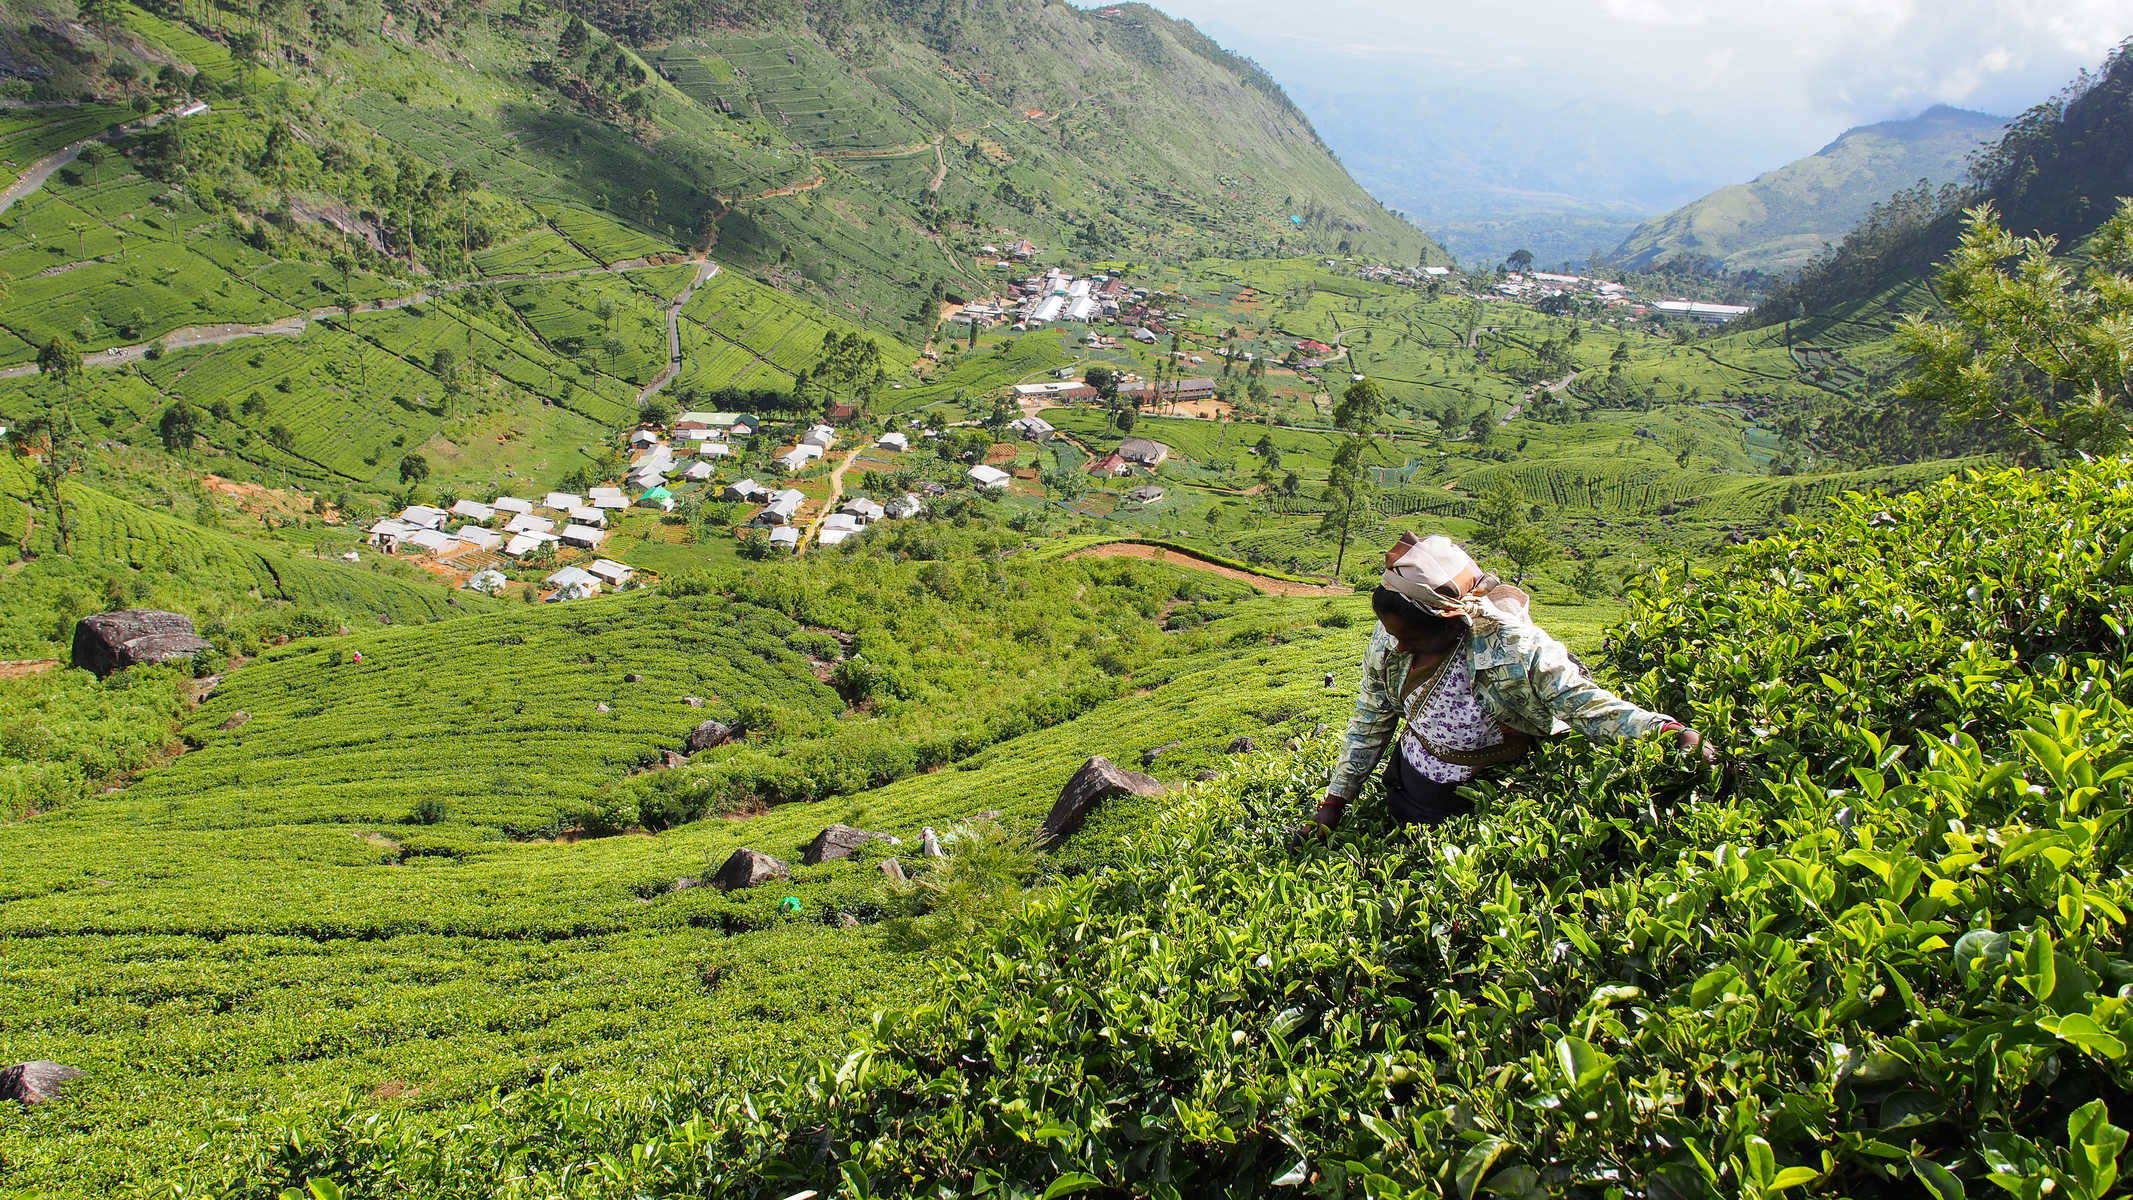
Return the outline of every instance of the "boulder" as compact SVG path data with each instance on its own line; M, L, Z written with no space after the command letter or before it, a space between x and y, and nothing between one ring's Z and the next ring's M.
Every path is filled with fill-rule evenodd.
M1125 794L1148 796L1160 794L1164 786L1151 777L1119 768L1100 755L1089 759L1068 782L1039 830L1040 839L1058 841L1076 832L1083 826L1089 813L1106 800Z
M15 1100L25 1105L36 1104L54 1098L69 1081L85 1076L83 1071L47 1060L39 1060L14 1065L0 1071L0 1100Z
M692 708L700 709L704 706L704 701L701 697L693 696L687 696L682 699L686 705Z
M1141 757L1144 766L1153 765L1162 755L1182 744L1178 741L1172 741L1150 749L1144 752Z
M1256 743L1254 739L1248 736L1238 736L1228 746L1227 751L1231 754L1240 754L1251 753L1256 750Z
M157 610L130 609L94 615L81 620L76 625L72 647L72 665L105 676L129 666L161 663L192 656L212 648L210 643L198 636L191 620L179 614Z
M686 748L691 754L721 746L733 740L733 731L728 725L716 720L706 720L697 726L688 736L685 743Z
M674 769L687 765L688 757L682 753L671 750L661 750L660 769Z
M907 882L907 877L899 861L895 858L884 859L879 865L879 869L891 883L900 885Z
M229 731L237 729L245 725L251 720L251 716L247 711L239 710L217 726L218 730Z
M866 842L874 840L890 841L886 835L834 822L821 831L805 850L802 857L803 864L812 866L828 861L844 859L858 851Z
M1219 772L1211 769L1200 771L1196 777L1196 781L1201 782L1212 782L1222 777Z
M728 891L755 887L770 881L789 877L789 868L782 861L748 848L736 849L712 879L713 884L722 890Z

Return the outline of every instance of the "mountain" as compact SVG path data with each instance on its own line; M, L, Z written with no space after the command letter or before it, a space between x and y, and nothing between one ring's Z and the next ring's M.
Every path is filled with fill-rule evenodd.
M1967 186L1913 187L1873 206L1832 252L1771 293L1759 310L1743 321L1743 328L1806 320L1805 335L1818 339L1829 325L1889 322L1898 311L1886 298L1915 292L1934 278L1938 265L1959 242L1966 208L1989 203L2012 232L2052 236L2067 250L2115 213L2133 178L2133 41L2118 47L2095 74L2086 72L2059 95L2013 119L2000 139L1977 156Z
M2000 137L2007 127L2006 118L1939 105L1911 118L1853 128L1814 154L1758 176L1750 182L1722 188L1633 230L1612 256L1625 267L1640 269L1678 258L1717 261L1729 270L1780 273L1803 267L1865 216L1871 205L1921 180L1935 187L1962 178L1968 156Z
M1519 248L1530 249L1543 266L1580 262L1619 243L1640 222L1699 196L1726 179L1746 176L1771 160L1773 148L1693 113L1661 117L1604 102L1551 103L1545 95L1516 97L1408 83L1347 79L1329 72L1299 75L1292 87L1299 102L1359 182L1442 241L1459 261L1471 267L1491 267Z

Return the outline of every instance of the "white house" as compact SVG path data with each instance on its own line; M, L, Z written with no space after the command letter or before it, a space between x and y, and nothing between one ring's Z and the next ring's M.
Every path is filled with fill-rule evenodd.
M626 481L631 490L641 491L661 485L666 479L666 470L648 466L634 469L627 476Z
M819 447L802 444L780 454L774 461L785 471L789 473L804 469L808 463L821 456L821 451Z
M722 442L708 441L699 445L696 452L701 458L710 459L722 459L734 455L734 448Z
M763 509L754 518L759 523L773 525L784 525L790 522L804 502L804 494L796 490L787 489L767 495Z
M716 472L715 466L711 462L698 460L682 470L682 477L687 480L699 482L710 479Z
M646 447L660 444L661 438L657 433L647 430L636 430L630 435L629 442L632 447Z
M890 501L885 507L886 516L895 519L904 519L919 516L924 510L923 504L916 495L906 494Z
M420 529L439 530L451 515L447 510L425 505L412 505L403 510L399 519Z
M502 546L504 539L502 535L475 525L468 524L463 526L452 535L462 543L484 551L495 551Z
M1053 435L1055 427L1039 416L1025 416L1011 422L1008 427L1031 441L1043 441Z
M968 471L968 477L974 481L981 487L994 490L1004 489L1013 477L1007 472L985 464L978 464Z
M619 587L629 581L634 575L634 568L612 560L601 558L585 565L585 570L611 586Z
M496 595L501 593L509 582L502 572L493 568L487 568L474 573L463 586L469 590L473 590L486 595Z
M834 445L836 436L833 428L824 424L817 424L811 428L801 440L802 445L813 446L822 452Z
M564 543L588 549L597 549L607 535L605 530L593 526L572 524L565 527L560 536Z
M570 509L568 515L571 523L599 528L604 528L607 520L606 511L596 506L587 505Z
M400 541L421 530L420 528L397 518L382 518L367 529L367 542L390 553Z
M522 558L544 543L551 543L559 540L553 533L521 533L515 535L506 541L502 549L502 553L513 558Z
M558 512L567 512L574 508L584 507L585 500L576 494L561 492L551 492L546 495L542 506Z
M870 524L883 518L887 514L884 506L866 497L858 497L848 501L841 506L841 512L853 516L861 525Z
M529 514L535 506L532 502L511 496L500 496L493 503L492 507L499 512L507 512L515 514Z
M797 549L801 531L795 526L786 525L772 530L769 536L769 543L775 547L780 546Z
M410 545L415 546L430 554L441 554L459 549L459 540L438 530L430 529L420 529L400 540L400 544L404 546Z
M556 589L553 599L559 600L578 599L596 595L600 589L600 582L596 577L579 567L572 566L562 568L550 575L544 582Z
M909 447L909 438L901 432L890 432L883 435L879 440L878 444L883 448L899 452L907 451Z
M728 485L721 494L721 499L754 502L766 496L766 490L752 478L744 478Z
M496 510L493 506L470 500L463 499L454 503L450 510L452 515L478 522L486 522L494 517Z
M505 529L509 532L519 534L527 533L540 534L552 533L555 524L553 520L528 514L519 514L506 524Z
M832 546L837 545L857 535L860 531L856 529L832 528L825 526L818 534L818 542L824 546Z

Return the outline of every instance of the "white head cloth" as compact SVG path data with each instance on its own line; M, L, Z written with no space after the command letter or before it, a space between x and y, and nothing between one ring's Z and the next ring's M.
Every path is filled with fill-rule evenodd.
M1477 633L1487 633L1503 623L1530 623L1528 594L1484 572L1466 551L1446 536L1432 535L1389 553L1382 581L1388 589L1441 616L1463 618Z

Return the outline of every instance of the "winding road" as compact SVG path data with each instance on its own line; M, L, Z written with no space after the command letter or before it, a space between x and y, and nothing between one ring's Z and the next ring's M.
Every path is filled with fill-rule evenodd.
M16 202L38 190L58 171L76 160L84 148L94 141L110 142L151 127L175 116L181 110L170 109L122 124L104 132L71 144L36 162L20 177L0 193L0 215L4 215Z
M719 273L721 267L705 257L692 280L666 309L666 320L670 356L668 366L638 394L640 403L656 395L677 377L682 365L683 357L678 325L680 314L699 288Z

